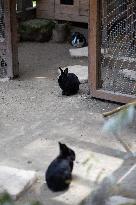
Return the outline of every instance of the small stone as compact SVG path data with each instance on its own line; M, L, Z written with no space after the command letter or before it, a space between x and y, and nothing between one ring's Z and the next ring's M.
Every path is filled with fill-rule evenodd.
M69 48L70 55L73 57L88 57L88 47L82 47L84 48L70 49Z
M27 161L28 164L31 164L33 162L31 161Z

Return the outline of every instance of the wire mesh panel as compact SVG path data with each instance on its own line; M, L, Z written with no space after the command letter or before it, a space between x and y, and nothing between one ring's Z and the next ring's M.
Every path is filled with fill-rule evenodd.
M0 0L0 41L3 41L5 37L5 30L4 17L4 0Z
M5 28L5 13L4 4L4 0L0 0L0 77L5 77L7 74L7 66L6 51L6 43Z
M16 0L0 0L0 78L7 77L12 78L18 75L18 64L17 45L17 38L16 19Z
M102 0L101 11L101 42L100 44L101 48L101 59L100 63L101 77L101 88L104 90L122 94L136 96L136 0Z

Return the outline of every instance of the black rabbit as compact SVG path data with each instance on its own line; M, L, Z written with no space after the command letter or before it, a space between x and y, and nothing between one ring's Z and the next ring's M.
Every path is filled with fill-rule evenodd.
M62 90L62 95L67 95L67 96L76 94L79 90L80 81L79 80L77 76L73 73L68 73L68 68L67 68L63 71L59 66L60 72L61 70L61 75L59 77L58 81L59 85Z
M75 152L64 144L63 144L59 142L60 152L57 158L54 160L52 162L49 166L46 172L45 176L48 188L53 191L55 192L59 191L63 191L67 189L69 186L71 182L72 178L73 162L75 159Z

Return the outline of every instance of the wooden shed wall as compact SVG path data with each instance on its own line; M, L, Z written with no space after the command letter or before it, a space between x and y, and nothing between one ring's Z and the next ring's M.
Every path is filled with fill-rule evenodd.
M60 0L39 0L37 3L37 17L40 18L54 19L59 20L65 20L79 22L88 22L89 10L89 0L76 0L74 1L74 5L68 5L60 4Z

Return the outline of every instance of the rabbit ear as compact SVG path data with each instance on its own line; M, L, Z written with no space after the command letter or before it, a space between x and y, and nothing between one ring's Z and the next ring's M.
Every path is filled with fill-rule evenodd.
M59 67L59 68L61 72L62 75L63 73L63 71L61 67Z
M63 144L60 142L58 142L60 149L61 151L63 148Z
M68 73L68 69L67 67L64 71L64 74L67 75Z
M58 142L59 146L60 148L62 144L61 143L61 142Z
M59 144L60 150L64 148L66 146L60 142L58 142Z
M63 153L67 151L68 149L66 145L61 143L60 141L59 143L60 151Z

